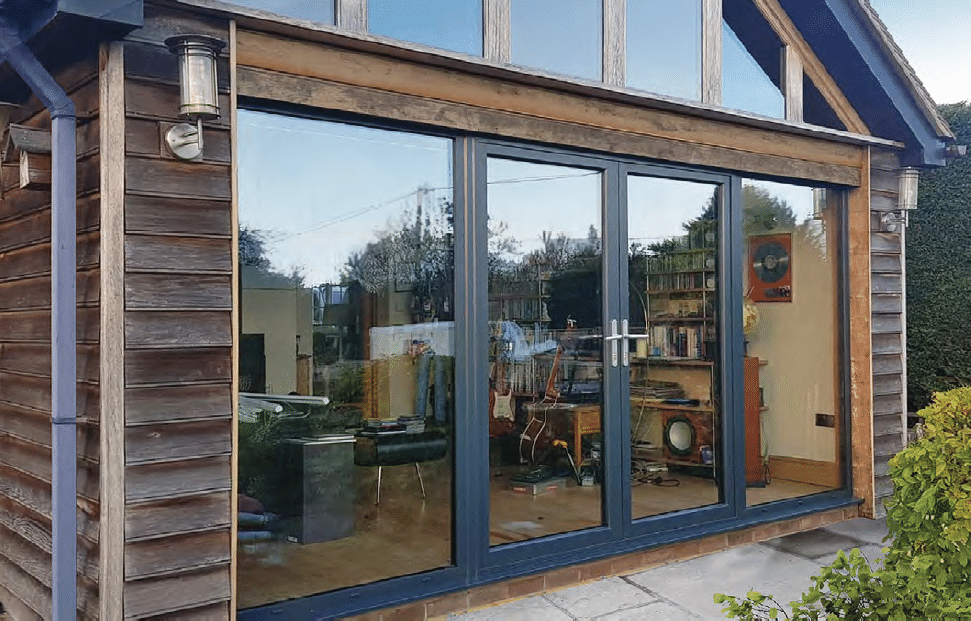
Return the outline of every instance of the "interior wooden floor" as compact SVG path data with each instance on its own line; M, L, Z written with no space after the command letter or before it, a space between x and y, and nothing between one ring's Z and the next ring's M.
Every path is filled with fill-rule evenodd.
M384 467L380 505L375 505L376 468L357 468L359 482L354 534L341 540L305 545L283 541L239 544L238 583L239 608L248 608L448 566L452 560L451 475L447 459L421 467L427 496L423 501L413 466ZM508 478L517 468L495 470L491 481L490 544L498 545L599 526L601 522L601 486L581 487L568 478L565 488L534 497L511 491ZM679 473L663 473L663 484L642 483L632 486L632 515L634 519L717 503L718 491L713 480ZM764 488L747 488L748 504L757 504L818 493L825 488L776 479Z

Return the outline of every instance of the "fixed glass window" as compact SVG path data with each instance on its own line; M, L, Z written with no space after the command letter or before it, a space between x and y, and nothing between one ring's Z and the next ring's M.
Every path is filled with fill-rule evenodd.
M785 103L782 88L782 42L755 4L748 0L723 0L722 51L722 106L778 118L785 117Z
M232 4L254 8L285 16L328 24L335 24L335 0L232 0Z
M565 75L593 80L601 80L603 72L603 25L602 0L511 0L511 63Z
M835 192L785 184L745 180L742 186L744 233L743 240L745 297L743 307L743 323L746 352L744 360L745 462L748 506L842 488L842 429L839 298L838 293L840 201Z
M482 0L368 0L368 29L372 33L481 57L483 48Z
M243 110L239 114L239 308L240 312L238 484L239 488L238 593L242 609L451 565L453 524L454 304L452 205L452 140Z
M677 2L661 2L654 0L628 0L626 4L626 84L637 89L694 100L700 100L701 83L702 13L701 0L684 0Z

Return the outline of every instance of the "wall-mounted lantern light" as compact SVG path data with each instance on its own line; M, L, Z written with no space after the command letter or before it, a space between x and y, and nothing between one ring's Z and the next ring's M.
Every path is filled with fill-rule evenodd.
M166 142L171 152L177 157L184 160L196 160L201 158L203 150L203 139L202 122L220 117L216 60L226 44L222 40L204 35L178 35L166 39L165 43L169 50L179 56L180 100L179 115L195 122L195 126L188 123L181 123L174 126L166 133Z
M916 168L909 167L899 170L898 175L898 194L896 210L884 212L881 217L881 229L886 232L895 232L900 225L907 226L909 222L909 211L917 208L919 177L920 171Z

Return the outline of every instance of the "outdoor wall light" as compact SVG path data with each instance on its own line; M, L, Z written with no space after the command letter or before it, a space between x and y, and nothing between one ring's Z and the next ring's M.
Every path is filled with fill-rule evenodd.
M180 98L179 115L196 123L181 123L174 126L167 132L165 138L169 149L178 158L184 160L197 160L202 157L203 147L202 121L219 118L220 114L216 62L219 54L226 44L222 40L204 35L178 35L166 39L165 43L169 50L179 57Z
M886 232L895 232L901 224L906 227L909 223L909 211L917 208L919 180L919 172L917 168L907 167L898 172L898 196L896 210L884 212L881 216L881 229Z

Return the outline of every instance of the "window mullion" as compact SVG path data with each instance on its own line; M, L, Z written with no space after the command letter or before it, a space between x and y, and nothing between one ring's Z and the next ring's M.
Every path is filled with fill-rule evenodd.
M603 0L603 80L606 84L619 85L625 85L626 61L626 0Z
M702 9L702 102L717 105L722 104L722 0L703 0Z
M510 62L511 54L511 0L483 0L483 45L484 55L486 59L504 63Z
M338 27L348 31L367 32L367 0L336 0L336 22Z
M782 50L782 80L784 91L786 120L798 122L803 122L803 95L804 69L802 60L797 50L792 45L785 45Z

